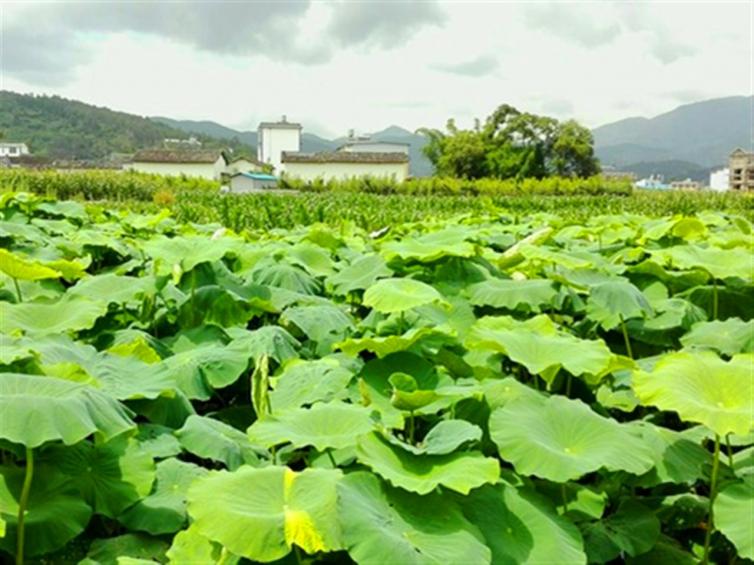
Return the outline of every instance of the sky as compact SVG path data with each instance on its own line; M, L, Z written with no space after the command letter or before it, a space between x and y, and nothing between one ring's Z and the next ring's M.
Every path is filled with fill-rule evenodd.
M53 94L140 115L214 121L239 129L255 129L259 121L277 119L283 114L303 124L304 130L333 138L353 129L362 134L396 124L411 130L421 127L442 128L451 116L464 128L490 114L499 104L509 103L524 111L577 120L590 127L633 116L653 116L687 103L717 97L754 94L754 0L702 2L674 1L436 1L432 0L248 1L15 1L0 0L0 90Z

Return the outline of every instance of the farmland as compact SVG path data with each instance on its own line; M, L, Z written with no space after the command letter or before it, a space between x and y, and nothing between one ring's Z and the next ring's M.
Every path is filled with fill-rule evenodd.
M754 558L754 376L754 286L751 199L739 196L590 194L585 189L559 196L494 194L369 194L331 189L288 196L221 197L199 185L152 188L136 183L131 194L64 184L7 185L0 196L0 557L31 563L237 563L241 561L295 563L727 563Z

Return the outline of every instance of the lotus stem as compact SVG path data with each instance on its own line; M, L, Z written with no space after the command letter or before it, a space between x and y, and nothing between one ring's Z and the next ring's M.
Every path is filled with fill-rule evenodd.
M728 459L728 463L730 468L733 469L734 463L733 456L733 452L730 441L730 433L728 433L725 437L726 443L726 447Z
M216 565L225 565L229 555L227 548L223 546L221 553L217 562Z
M566 514L568 511L567 493L566 490L566 483L562 483L561 486L561 492L563 503L564 510L563 514Z
M570 373L567 376L566 385L565 396L570 398L572 386L572 376Z
M25 523L25 517L33 476L34 468L33 449L28 447L26 449L26 464L24 480L20 497L17 522L16 565L23 565L24 561Z
M413 409L410 413L408 425L409 435L409 441L411 445L414 445L415 431L414 412Z
M719 467L720 443L720 438L719 434L715 434L715 439L712 471L711 476L709 500L708 513L708 519L707 530L705 535L704 550L702 564L705 565L709 563L709 553L712 533L714 532L714 510L713 506L717 493L717 479Z
M18 281L15 277L12 277L17 297L19 303L23 302L23 300L21 290Z
M329 459L331 463L333 468L337 468L337 464L334 458L330 449L327 449L326 452Z
M713 278L713 282L712 305L712 317L713 321L718 319L719 302L718 288L716 278Z
M624 339L627 355L632 359L634 358L633 354L630 340L625 322L622 316L620 316L620 323L622 332Z

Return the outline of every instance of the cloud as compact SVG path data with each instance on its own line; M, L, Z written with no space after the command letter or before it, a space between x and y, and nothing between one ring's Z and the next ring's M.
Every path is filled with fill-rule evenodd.
M560 117L573 114L574 112L574 106L570 101L559 99L555 99L553 100L549 100L542 102L541 107L543 112L548 115L553 115Z
M499 65L497 61L494 57L487 55L482 55L473 59L457 63L441 63L430 65L433 69L453 74L472 77L478 77L486 75L497 69Z
M310 0L201 2L182 0L167 2L135 2L117 0L104 3L94 2L72 3L60 1L42 4L29 4L17 10L19 17L5 19L2 32L5 51L1 62L3 72L37 84L63 84L72 77L77 66L86 62L97 47L95 41L101 35L124 33L151 35L218 55L262 56L272 60L309 64L329 62L336 48L364 45L388 48L401 46L422 26L442 22L443 14L434 2L408 3L349 2L328 6L331 16L323 32L312 38L305 34L311 27L308 17L312 4Z
M601 17L599 12L582 10L573 5L565 6L553 3L544 5L540 4L527 6L524 15L525 21L530 27L551 33L561 38L588 48L592 48L612 42L621 32L621 27L617 22L607 23L605 18Z
M681 58L694 55L697 51L694 47L674 40L666 34L656 34L651 41L650 53L662 63L666 65L672 63Z
M345 1L334 6L334 13L328 32L340 46L354 46L363 45L390 48L398 47L407 41L422 27L442 24L446 19L438 4L432 1L411 2L407 1L387 2L374 2Z
M618 14L623 26L628 30L635 33L643 33L649 35L649 50L651 55L665 65L672 63L681 58L696 54L697 50L690 45L674 39L664 22L653 9L650 5L634 3L620 3L618 7Z

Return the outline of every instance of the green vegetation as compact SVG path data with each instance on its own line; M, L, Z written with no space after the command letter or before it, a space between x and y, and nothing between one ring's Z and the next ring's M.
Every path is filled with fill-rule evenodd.
M53 158L76 159L105 159L113 153L132 153L139 149L160 146L165 138L186 138L187 134L180 130L146 118L55 96L25 95L7 91L0 91L0 131L7 140L27 143L33 153ZM234 140L220 140L207 136L197 135L205 147L216 148L230 147L253 152L252 148Z
M346 222L239 234L215 225L183 224L165 214L143 215L113 207L5 191L0 200L0 558L60 563L238 563L243 559L259 562L358 563L726 563L754 559L749 518L754 510L753 323L752 223L741 216L708 210L686 215L597 214L604 202L639 203L644 196L542 197L560 208L576 199L598 203L580 220L536 212L540 197L508 198L529 208L521 215L476 213L450 219L426 214L415 224L388 223L390 230L372 233ZM339 212L360 205L365 218L382 206L493 201L477 198L336 193L230 198L195 189L184 193L248 210L297 201L328 202ZM176 209L192 206L177 190Z
M428 136L429 140L423 151L435 166L437 174L444 176L471 179L490 177L501 179L540 179L551 176L568 177L589 177L599 173L599 166L594 154L592 133L572 119L562 123L553 118L524 113L509 105L503 103L488 117L483 125L478 122L473 130L459 130L452 119L448 121L446 134L438 130L423 129L418 132Z

